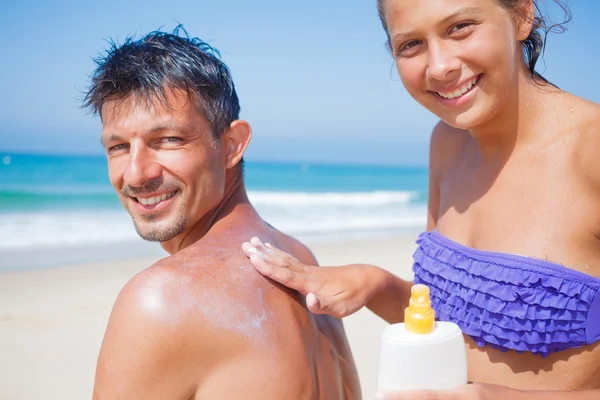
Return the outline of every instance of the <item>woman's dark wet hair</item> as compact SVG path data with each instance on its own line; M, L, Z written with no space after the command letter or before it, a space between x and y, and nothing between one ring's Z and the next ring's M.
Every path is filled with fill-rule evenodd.
M543 53L547 36L551 32L563 33L566 29L564 25L571 20L571 13L566 3L562 0L552 0L563 10L565 15L564 20L558 23L551 23L546 19L542 13L537 0L532 0L536 11L531 32L527 38L522 42L523 54L529 70L534 80L550 83L541 75L535 71L535 67L539 58ZM518 6L522 4L524 0L494 0L506 9L512 12L516 11ZM389 41L389 36L387 24L385 19L384 6L385 0L377 0L377 6L380 19Z
M107 101L122 100L132 95L149 102L158 99L167 106L167 90L183 89L201 110L211 125L213 138L218 139L224 133L231 123L239 117L240 105L229 69L220 59L220 55L218 51L198 38L190 38L184 28L179 24L171 34L155 30L137 41L130 37L120 46L111 40L109 50L94 60L97 66L91 77L91 84L83 100L83 107L102 117L102 107Z

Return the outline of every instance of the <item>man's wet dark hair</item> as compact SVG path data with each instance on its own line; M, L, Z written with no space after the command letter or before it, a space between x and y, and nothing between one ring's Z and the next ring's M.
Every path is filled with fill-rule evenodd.
M91 77L90 87L83 101L83 107L102 117L102 109L105 102L122 100L132 95L149 102L159 100L168 107L167 90L184 89L190 98L199 108L211 125L213 138L218 139L226 131L231 122L239 118L240 106L229 69L220 59L220 52L198 38L190 38L182 26L178 25L172 33L156 31L150 33L138 40L128 37L121 46L111 40L109 49L93 61L98 65Z

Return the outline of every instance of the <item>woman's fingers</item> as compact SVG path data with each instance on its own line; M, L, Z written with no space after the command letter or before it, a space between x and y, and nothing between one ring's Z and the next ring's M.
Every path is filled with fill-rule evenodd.
M244 252L249 258L256 270L263 275L280 283L305 295L308 290L306 286L306 278L304 265L294 258L282 251L273 247L267 248L256 238L252 238L250 242L246 242L241 245Z
M313 293L308 293L306 297L306 303L308 308L311 312L315 314L319 314L324 313L323 308L323 306L321 300Z
M294 272L287 269L280 268L273 264L267 261L262 255L258 254L253 254L250 256L250 260L253 265L258 271L259 273L287 286L287 285L292 284L295 279Z
M253 254L254 254L256 249L255 248L252 244L248 242L244 242L241 247L246 256L249 257Z
M287 253L268 243L263 244L259 242L260 243L258 248L263 250L269 261L273 263L282 268L285 268L293 270L297 272L304 272L306 266L294 257Z
M306 266L301 262L289 254L279 249L268 243L264 244L257 238L253 237L250 241L242 244L242 248L247 256L249 257L253 254L258 254L264 258L266 262L271 264L275 267L289 269L295 272L305 272Z
M346 281L343 276L346 270L307 266L287 253L267 243L263 243L257 238L252 238L249 242L245 242L242 246L243 251L249 258L256 270L263 275L306 296L306 306L313 314L328 314L338 318L342 318L359 309L353 303L349 304L348 299L341 295L346 291L340 288L339 282L343 287ZM328 282L333 282L333 285L328 285Z
M352 313L349 311L347 301L339 299L335 297L327 296L317 296L315 293L309 292L306 297L306 304L308 309L314 314L327 314L337 318L342 318L347 316Z

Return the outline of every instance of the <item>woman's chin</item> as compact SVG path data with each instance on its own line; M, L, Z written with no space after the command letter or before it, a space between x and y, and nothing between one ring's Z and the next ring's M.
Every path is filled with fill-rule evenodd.
M436 115L447 124L453 127L453 128L467 131L475 129L485 124L485 122L488 118L472 108L462 113L449 115L448 113L441 113Z

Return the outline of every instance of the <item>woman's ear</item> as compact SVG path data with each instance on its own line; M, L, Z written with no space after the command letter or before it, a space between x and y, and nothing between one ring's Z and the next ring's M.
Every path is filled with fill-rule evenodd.
M517 40L522 41L526 40L529 36L533 28L535 20L535 5L533 0L523 0L516 10L516 14Z
M226 155L226 168L229 169L237 165L242 158L252 136L252 130L250 126L246 121L240 120L235 120L230 125L229 129L224 134L221 139L222 143L225 147Z

